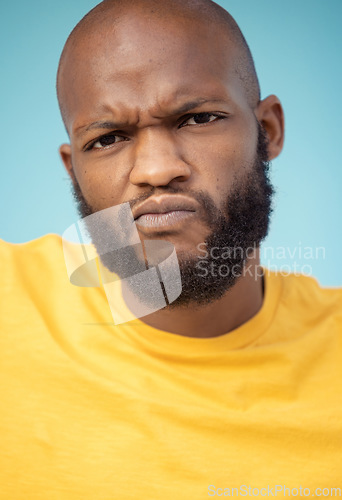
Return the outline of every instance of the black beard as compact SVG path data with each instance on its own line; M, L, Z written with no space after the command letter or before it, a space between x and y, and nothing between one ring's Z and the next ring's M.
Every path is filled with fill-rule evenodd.
M182 285L182 291L177 299L169 303L164 293L168 309L182 308L191 305L193 308L209 304L221 298L228 290L234 286L243 273L244 268L251 251L257 249L268 233L274 190L269 178L268 146L266 133L258 122L258 144L253 167L244 178L233 185L226 201L224 211L219 210L209 196L204 192L184 191L170 187L163 189L163 193L187 193L199 202L203 210L203 219L213 230L201 247L201 251L206 250L206 258L183 252L177 253ZM101 227L88 227L88 231L104 266L122 279L147 269L142 257L137 258L136 249L127 246L124 251L104 254L103 249L104 239L108 248L108 241L113 233L113 228L102 224ZM78 184L75 180L73 191L80 217L84 218L97 212L86 201ZM141 291L133 289L141 301L153 307L154 298L146 294L145 288L142 283ZM149 197L155 193L150 192L136 202ZM158 194L162 193L158 188Z

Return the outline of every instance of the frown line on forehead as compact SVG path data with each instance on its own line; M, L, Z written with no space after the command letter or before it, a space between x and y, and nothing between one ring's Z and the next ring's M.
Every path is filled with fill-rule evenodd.
M176 108L170 109L167 114L167 117L177 116L195 110L205 104L223 104L227 105L227 100L225 100L221 97L211 97L207 98L201 97L194 100L184 102L183 104ZM77 126L74 131L74 134L80 136L84 135L86 132L97 129L120 129L132 124L127 121L97 120L89 124L85 124Z

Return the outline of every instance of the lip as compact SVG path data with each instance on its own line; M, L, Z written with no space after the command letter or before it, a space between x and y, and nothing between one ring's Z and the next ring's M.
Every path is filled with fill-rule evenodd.
M142 203L132 210L134 219L138 219L140 216L148 214L165 214L170 212L179 211L184 211L195 212L197 209L197 203L190 199L183 196L175 195L164 195L162 196L149 198L149 199Z
M172 211L165 213L150 213L141 215L136 221L139 226L151 228L158 228L178 224L182 222L189 217L193 216L194 212L192 211Z
M197 209L197 204L195 201L180 195L162 195L162 196L150 198L132 210L135 221L138 225L145 227L157 227L168 226L180 223L186 219L194 215Z

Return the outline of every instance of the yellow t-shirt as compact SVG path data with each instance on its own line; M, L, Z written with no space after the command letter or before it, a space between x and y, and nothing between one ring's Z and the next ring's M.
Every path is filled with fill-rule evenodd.
M195 500L223 496L291 496L320 496L335 498L342 489L342 289L321 289L313 278L266 274L264 305L256 316L231 333L209 339L193 339L155 329L138 320L115 326L103 289L75 287L69 282L64 262L61 239L58 235L48 235L26 244L0 243L1 280L0 289L0 357L1 371L0 394L0 500L126 500L130 499L169 500Z

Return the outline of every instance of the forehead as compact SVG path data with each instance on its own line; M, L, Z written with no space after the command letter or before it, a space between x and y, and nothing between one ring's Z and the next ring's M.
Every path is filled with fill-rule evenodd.
M156 22L144 16L135 16L128 18L124 18L113 26L105 26L101 30L95 29L89 34L81 36L69 52L63 72L63 90L68 118L74 128L91 113L91 119L96 119L107 110L116 108L117 112L131 109L144 111L158 107L162 113L164 108L181 105L184 100L209 97L233 99L235 93L241 90L235 69L236 47L221 31L201 22L187 19L160 19Z

